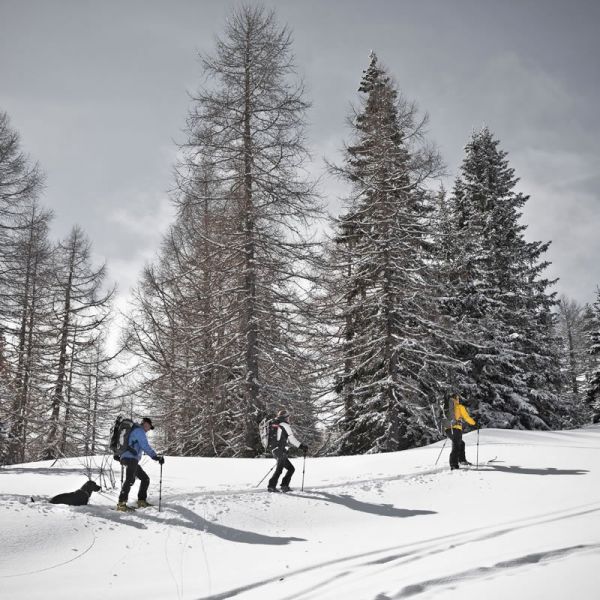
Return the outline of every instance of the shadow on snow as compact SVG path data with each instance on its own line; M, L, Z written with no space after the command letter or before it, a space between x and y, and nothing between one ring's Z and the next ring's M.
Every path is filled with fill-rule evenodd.
M352 510L383 516L404 518L423 515L437 514L436 511L424 510L415 510L396 508L390 504L374 504L358 500L348 494L333 494L325 492L310 491L305 493L292 492L291 496L317 500L321 500L325 502L342 505Z
M307 541L303 538L289 537L275 537L238 529L212 522L205 519L191 510L181 506L173 505L169 505L169 510L179 514L182 518L168 518L164 519L151 515L147 512L141 513L137 512L143 519L152 521L160 524L180 526L194 530L208 533L225 540L235 542L249 544L274 545L286 545L292 542L299 541Z
M493 464L489 464L483 469L478 469L481 470L491 471L493 470L501 472L528 475L581 475L586 474L590 471L581 469L559 469L551 467L543 468L526 468L512 465L510 466L504 466Z
M82 474L85 478L86 474L86 468L81 466L73 467L54 467L56 468L48 467L15 467L5 466L0 468L0 475L5 474L28 474L51 475L65 475Z

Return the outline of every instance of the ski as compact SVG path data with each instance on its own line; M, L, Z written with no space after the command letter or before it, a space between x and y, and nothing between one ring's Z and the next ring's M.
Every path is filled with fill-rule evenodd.
M473 469L477 470L478 467L474 464L472 463L468 463L470 464L461 464L459 469L451 469L451 471L456 470L473 470ZM480 462L479 467L497 462L500 462L497 456L481 463Z
M126 506L125 510L119 509L115 507L110 509L116 512L120 512L125 514L134 512L138 509L134 508L136 507Z

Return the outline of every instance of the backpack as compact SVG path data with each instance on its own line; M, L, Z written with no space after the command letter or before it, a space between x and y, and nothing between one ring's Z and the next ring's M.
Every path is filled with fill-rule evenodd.
M111 430L109 447L115 457L119 457L127 450L133 450L129 445L129 436L134 426L133 420L128 418L124 418L118 416Z
M443 405L441 405L442 417L441 423L442 427L442 431L445 432L452 429L453 425L455 424L454 415L454 409L451 397L448 401L447 415L444 409Z
M278 447L277 435L279 428L279 422L275 419L270 419L264 418L259 425L259 431L261 442L266 451L271 451Z

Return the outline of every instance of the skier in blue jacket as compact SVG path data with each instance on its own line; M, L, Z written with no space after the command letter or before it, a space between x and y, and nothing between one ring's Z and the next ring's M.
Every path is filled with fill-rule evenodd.
M150 481L149 477L139 464L144 452L162 465L164 462L164 458L158 455L153 448L149 445L146 434L150 430L154 429L151 419L145 416L139 425L134 425L131 430L128 439L128 449L121 454L120 461L122 465L126 468L126 476L118 499L117 510L124 512L132 509L127 506L129 492L136 478L140 479L140 484L137 505L141 509L152 505L147 502L147 493Z

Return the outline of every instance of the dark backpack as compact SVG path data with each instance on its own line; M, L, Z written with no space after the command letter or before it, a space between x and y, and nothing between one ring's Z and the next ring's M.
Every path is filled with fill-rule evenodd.
M114 456L120 457L125 451L129 450L135 452L129 445L129 436L135 424L132 419L119 417L118 416L111 430L110 442L109 447Z
M454 412L452 399L450 398L448 402L447 412L443 404L440 405L442 416L441 420L442 432L445 433L450 430L455 423L453 418Z
M279 421L276 419L268 419L264 418L259 425L259 430L261 442L266 451L271 451L278 447L278 443L277 436L279 428Z

